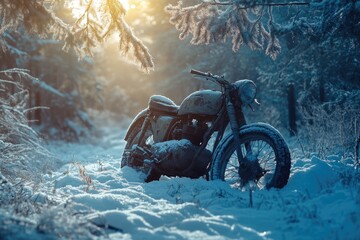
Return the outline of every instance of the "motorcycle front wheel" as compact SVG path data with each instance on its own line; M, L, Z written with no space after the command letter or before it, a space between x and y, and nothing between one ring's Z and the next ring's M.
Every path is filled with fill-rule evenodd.
M247 170L250 171L256 169L253 175L242 172L241 166L235 148L235 143L232 134L227 136L220 142L218 147L215 152L209 176L211 180L219 179L228 182L233 188L242 188L246 183L253 184L257 189L282 188L287 184L290 172L291 160L289 149L285 141L279 132L268 124L253 124L245 127L239 131L242 157L249 161L257 161L251 166L257 166ZM239 176L243 176L247 175L252 176L250 181L245 181Z

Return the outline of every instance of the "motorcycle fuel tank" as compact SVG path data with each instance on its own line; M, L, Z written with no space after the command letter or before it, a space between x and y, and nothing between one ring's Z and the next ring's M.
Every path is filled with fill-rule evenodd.
M208 115L212 116L217 114L221 108L223 99L222 97L222 93L218 91L208 90L200 90L202 91L197 91L191 94L184 99L180 106L178 111L178 115L196 114L199 115Z

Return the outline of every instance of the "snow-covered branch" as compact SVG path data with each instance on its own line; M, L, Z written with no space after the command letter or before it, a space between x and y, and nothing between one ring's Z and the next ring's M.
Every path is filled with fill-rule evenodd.
M92 50L102 42L111 34L115 32L119 33L120 37L120 49L122 53L135 59L140 68L148 72L153 69L154 65L152 58L149 51L139 38L138 39L124 19L126 11L121 2L117 0L103 0L100 4L96 4L91 0L86 3L84 11L73 24L68 24L56 16L50 9L52 2L39 0L30 1L26 0L5 0L0 2L0 10L3 14L0 18L0 41L4 43L1 38L2 33L9 29L15 29L19 26L23 26L27 32L37 34L41 37L51 37L57 40L65 41L63 49L67 51L73 48L80 58L87 55L92 56ZM4 46L7 44L0 44Z
M0 71L0 79L2 77L1 76L5 76L9 79L11 79L13 83L18 85L20 84L16 81L22 80L26 82L29 82L30 84L31 85L51 94L51 95L55 95L59 97L64 97L65 95L56 89L49 85L44 82L40 81L39 79L34 77L29 74L29 70L25 69L14 68L12 69L8 69Z
M188 35L192 35L191 44L206 44L218 42L225 42L228 38L232 38L232 47L234 51L238 51L243 44L254 50L261 50L266 49L265 53L274 59L279 53L281 49L275 30L275 22L271 14L271 7L270 3L258 1L234 1L230 2L210 1L203 2L199 4L185 7L181 0L176 6L172 5L168 5L165 9L170 15L170 21L180 32L180 39L185 39ZM267 26L264 25L263 17L269 18ZM294 4L292 1L290 4Z
M107 0L107 7L111 17L112 22L113 23L109 25L116 28L119 33L120 41L120 49L125 55L132 51L132 54L139 63L142 69L148 72L154 68L154 65L152 57L149 52L148 48L144 45L140 39L136 37L130 27L126 22L124 18L125 12L123 7L120 2L112 0ZM107 31L108 32L110 31L110 27Z
M213 0L211 3L213 5L227 6L228 5L240 5L242 9L252 8L258 6L300 6L309 5L309 2L273 2L265 0L266 1L248 1L244 0L224 1Z

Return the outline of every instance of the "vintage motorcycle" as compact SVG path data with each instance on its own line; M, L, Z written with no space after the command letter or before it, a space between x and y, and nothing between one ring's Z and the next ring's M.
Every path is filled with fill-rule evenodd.
M221 91L205 90L197 91L191 94L178 106L171 100L163 96L155 95L150 98L148 107L142 111L134 118L127 131L125 138L127 142L122 158L121 167L128 166L145 172L145 182L157 180L163 175L196 178L203 176L210 180L220 179L228 182L232 187L242 188L250 184L260 189L281 188L286 185L290 174L291 161L289 149L282 135L273 127L264 123L247 124L243 113L242 108L256 102L256 84L250 80L240 80L233 83L228 82L224 77L191 69L191 73L203 79L210 80L221 86Z

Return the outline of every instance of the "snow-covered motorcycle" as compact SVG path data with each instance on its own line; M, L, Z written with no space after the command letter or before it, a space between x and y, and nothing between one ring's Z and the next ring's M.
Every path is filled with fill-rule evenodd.
M178 106L171 100L163 96L155 95L150 98L148 107L142 111L134 118L127 131L125 138L127 142L122 158L121 167L128 166L143 171L146 175L145 181L158 180L162 175L198 178L205 175L210 181L218 179L227 181L231 186L241 188L250 183L261 189L268 189L272 187L281 188L286 185L289 177L291 162L288 146L279 131L267 124L261 123L247 124L243 113L242 108L256 102L256 84L250 80L240 80L233 83L228 82L224 77L202 72L195 70L191 70L192 74L204 79L213 81L221 86L221 91L205 90L197 91L191 94Z

